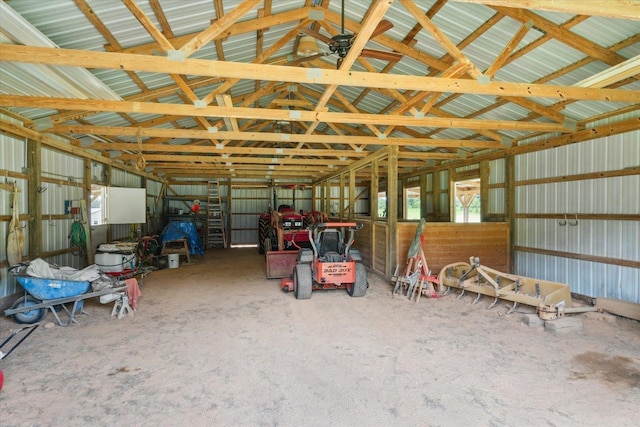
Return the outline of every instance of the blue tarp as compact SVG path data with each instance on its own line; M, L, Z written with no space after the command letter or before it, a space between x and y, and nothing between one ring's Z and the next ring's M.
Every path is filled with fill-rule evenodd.
M187 239L190 255L194 255L196 254L201 256L205 253L201 244L200 237L197 232L194 224L190 222L174 221L170 221L160 234L159 244L161 247L164 241L169 242L183 239Z

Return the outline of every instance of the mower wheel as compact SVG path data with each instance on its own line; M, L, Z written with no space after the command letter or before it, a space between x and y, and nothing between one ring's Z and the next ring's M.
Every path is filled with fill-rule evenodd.
M298 254L298 262L301 263L309 263L313 262L313 251L310 249L302 248L304 249L299 249Z
M368 284L367 277L367 273L366 269L364 265L360 263L355 263L355 282L351 286L347 286L347 290L348 294L352 297L361 297L365 295L367 290Z
M15 321L20 324L31 324L39 322L46 314L46 308L38 308L13 314L12 316ZM30 296L24 296L15 301L15 302L11 308L15 309L32 306L40 303L40 301Z
M351 249L349 252L349 254L351 258L353 261L358 262L362 261L362 258L359 250L357 249Z
M297 264L293 272L294 292L296 299L310 299L312 292L312 277L311 266L308 264Z

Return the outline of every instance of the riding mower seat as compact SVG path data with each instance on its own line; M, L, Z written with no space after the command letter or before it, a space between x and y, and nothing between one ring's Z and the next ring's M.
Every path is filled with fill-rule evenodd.
M323 259L327 262L342 262L343 260L343 256L337 252L333 251L329 252L325 254Z
M341 239L340 232L334 229L326 229L319 234L318 241L319 242L318 249L318 255L323 258L327 253L331 252L340 254Z

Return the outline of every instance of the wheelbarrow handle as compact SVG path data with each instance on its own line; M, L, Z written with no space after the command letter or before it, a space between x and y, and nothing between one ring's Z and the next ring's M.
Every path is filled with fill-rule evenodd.
M0 359L3 359L9 356L13 350L21 344L29 335L35 331L40 324L36 323L34 324L28 325L14 331L0 344ZM32 329L24 335L16 344L11 347L7 353L3 353L1 350L4 345L8 343L12 339L21 332L27 329Z

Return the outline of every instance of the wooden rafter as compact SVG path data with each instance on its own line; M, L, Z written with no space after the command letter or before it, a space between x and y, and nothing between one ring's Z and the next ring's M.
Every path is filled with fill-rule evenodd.
M503 0L437 0L428 8L411 0L375 0L369 3L358 21L347 18L344 23L345 32L354 34L352 46L336 71L335 61L322 53L306 59L294 56L302 29L323 33L325 46L329 37L337 35L341 17L334 0L306 0L301 8L272 14L272 0L237 0L231 10L225 0L212 0L211 20L195 32L176 36L170 25L172 9L163 9L163 0L149 0L150 9L140 9L138 0L123 0L120 9L135 17L155 41L123 48L111 32L111 21L102 21L85 0L74 0L75 5L105 40L105 52L8 45L0 45L0 67L6 62L119 70L127 74L140 91L119 102L108 101L0 95L0 105L5 108L20 107L60 111L30 125L36 129L51 131L69 139L74 147L87 146L87 139L79 135L99 136L102 141L90 146L104 153L118 149L126 163L139 151L132 147L136 129L141 129L143 150L150 166L178 177L185 171L196 173L203 157L210 168L235 168L244 176L277 175L277 169L288 175L296 161L307 166L315 180L320 169L313 169L313 161L343 167L342 162L358 162L373 152L392 146L403 168L423 167L425 159L454 160L482 150L499 155L534 137L560 133L569 140L597 117L607 118L636 110L640 93L626 86L639 80L638 74L602 88L553 85L559 78L599 60L613 67L626 59L623 49L639 42L640 33L608 47L570 30L580 23L590 24L590 16L609 16L631 20L639 4L622 0L599 1ZM520 83L500 81L502 68L522 59L553 39L588 56L533 82ZM408 15L412 25L404 37L398 35L399 25L385 27L388 33L375 33L372 43L402 54L408 61L386 62L364 59L360 54L376 29L392 6ZM483 71L469 59L475 42L505 18L521 24L499 40L502 51L493 51ZM458 42L437 14L448 14L453 7L496 13ZM226 62L225 49L241 35L255 37L255 57L243 62ZM616 102L615 109L593 117L572 120L568 104L585 101ZM92 127L93 114L116 113L128 127ZM491 100L463 114L452 113L467 94ZM172 84L148 89L146 73L165 74L173 79ZM579 14L558 25L535 11L545 10ZM438 58L428 54L423 42L425 34L439 43L446 53ZM512 106L516 105L520 119L482 120ZM216 46L206 59L191 59L191 55L208 43ZM417 64L424 70L415 75L403 75L400 65ZM437 138L451 133L448 129L464 129L462 139ZM519 49L524 38L535 31L538 37ZM254 92L244 90L241 80L252 80ZM286 159L275 167L264 159L274 157ZM372 110L367 94L383 102ZM285 28L274 42L270 28ZM179 102L165 103L170 96L179 98ZM287 121L287 127L275 126L278 121ZM476 3L480 5L458 6L454 3Z
M384 75L350 71L346 73L340 70L319 70L317 76L302 69L253 63L249 64L220 62L192 59L176 62L163 57L152 57L126 54L94 52L0 44L0 61L9 61L57 65L79 66L89 68L128 69L132 70L164 73L195 74L212 77L225 76L239 80L260 78L274 81L286 74L289 81L300 83L390 88L401 88L417 90L432 90L444 92L533 97L592 100L599 100L611 102L637 102L637 92L625 90L585 88L569 86L550 86L525 83L495 82L483 83L462 79L442 79L402 75Z

